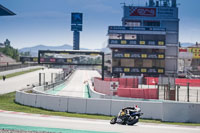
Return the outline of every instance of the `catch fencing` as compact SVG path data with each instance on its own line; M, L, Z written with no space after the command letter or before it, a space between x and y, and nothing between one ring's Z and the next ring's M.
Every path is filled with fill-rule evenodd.
M15 64L3 66L0 66L0 72L5 71L17 69L22 68L33 66L38 66L38 64L34 63L30 63L32 64Z
M176 78L172 78L170 79L174 79L175 83L167 82L169 83L159 83L159 78L153 77L146 77L142 86L144 87L144 86L148 88L152 87L154 88L158 88L159 94L159 99L167 100L171 100L185 102L200 102L200 79L186 79Z

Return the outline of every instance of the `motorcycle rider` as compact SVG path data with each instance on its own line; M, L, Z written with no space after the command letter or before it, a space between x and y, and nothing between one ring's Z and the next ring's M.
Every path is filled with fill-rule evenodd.
M140 108L137 107L137 104L136 106L132 106L131 108L131 106L123 108L122 108L118 114L118 116L114 118L110 121L110 124L114 124L116 123L124 125L129 124L127 125L132 125L136 124L139 120L140 116L144 114L142 113L141 112Z
M126 107L120 110L119 114L118 115L119 117L123 117L125 115L130 115L130 111L129 113L130 110L135 110L137 107L137 105L132 107L130 106Z
M118 115L119 117L123 117L126 113L125 109L123 109L125 108L121 109Z

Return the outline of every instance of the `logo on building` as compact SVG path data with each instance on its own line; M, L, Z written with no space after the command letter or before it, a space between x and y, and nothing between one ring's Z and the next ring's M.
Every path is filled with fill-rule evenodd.
M156 8L147 8L133 7L129 7L129 10L130 16L142 16L151 17L155 17L156 15Z

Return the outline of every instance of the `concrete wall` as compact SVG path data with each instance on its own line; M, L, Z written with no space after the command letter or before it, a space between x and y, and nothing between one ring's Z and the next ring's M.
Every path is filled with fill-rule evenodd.
M111 115L111 100L103 99L87 99L86 112L88 114L98 114Z
M177 122L185 122L200 123L200 104L189 103L185 103L169 102L163 102L163 116L162 120L164 121Z
M21 104L24 105L42 108L44 109L57 111L70 112L77 113L90 114L113 115L111 116L117 115L120 109L124 107L136 105L138 105L141 109L144 114L141 118L152 119L159 119L163 121L178 122L187 122L200 123L200 104L188 103L166 102L162 102L140 101L121 100L107 99L92 99L94 98L87 99L83 98L67 97L62 97L50 95L34 94L33 94L17 91L16 94L16 99L15 97L16 102Z
M88 91L89 89L89 93L92 98L105 98L107 96L105 94L99 93L90 88L90 86L87 87L89 87Z

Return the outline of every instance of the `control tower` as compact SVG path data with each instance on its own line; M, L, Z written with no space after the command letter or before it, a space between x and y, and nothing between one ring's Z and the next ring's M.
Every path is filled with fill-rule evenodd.
M148 76L171 75L177 74L178 66L179 29L179 25L178 10L176 0L151 0L144 6L139 6L131 5L131 6L124 4L123 9L122 26L109 26L108 31L109 40L108 41L108 46L112 51L112 75L119 77L122 75L133 76L138 76L142 74Z

